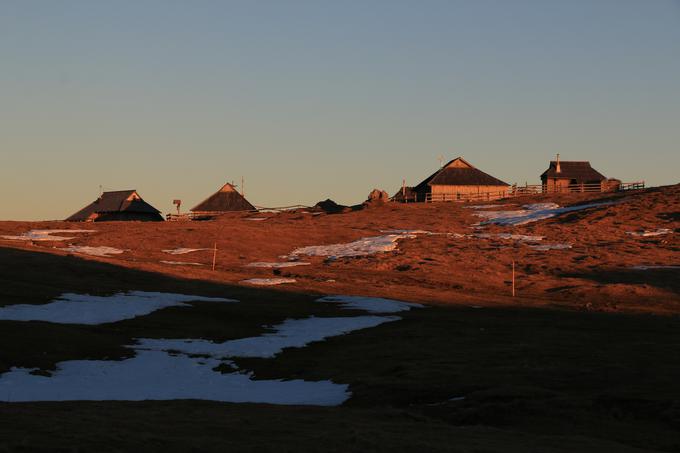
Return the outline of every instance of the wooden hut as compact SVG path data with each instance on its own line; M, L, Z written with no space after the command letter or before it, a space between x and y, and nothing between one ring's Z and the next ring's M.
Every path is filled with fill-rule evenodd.
M507 196L510 189L510 185L476 168L462 158L462 156L452 160L412 189L415 196L416 201L465 201L498 199Z
M222 213L237 211L253 211L257 209L246 200L244 196L236 190L232 184L227 183L215 193L191 209L193 219L199 219L212 218Z
M550 162L549 167L541 176L541 179L544 192L587 192L591 191L596 192L605 191L609 189L609 184L607 178L596 170L592 168L589 161L560 161L558 153L556 160Z
M163 217L158 210L143 200L136 190L106 191L96 200L66 219L66 221L84 221L89 222L112 221L163 221Z

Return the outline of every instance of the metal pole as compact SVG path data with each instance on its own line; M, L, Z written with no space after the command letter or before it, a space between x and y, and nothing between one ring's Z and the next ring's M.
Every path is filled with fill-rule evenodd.
M214 250L212 264L212 269L213 271L215 270L216 260L216 256L217 252L216 241L214 244Z

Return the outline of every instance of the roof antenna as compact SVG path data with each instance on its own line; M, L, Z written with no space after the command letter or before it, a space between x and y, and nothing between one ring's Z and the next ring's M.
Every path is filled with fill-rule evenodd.
M440 164L440 168L444 167L443 166L443 159L444 159L443 155L440 154L438 157L438 159Z

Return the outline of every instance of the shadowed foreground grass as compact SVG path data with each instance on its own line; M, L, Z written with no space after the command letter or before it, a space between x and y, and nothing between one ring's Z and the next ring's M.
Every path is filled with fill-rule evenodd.
M202 401L126 402L0 403L0 451L309 451L330 452L359 451L572 452L680 451L680 318L672 316L595 313L539 308L476 308L454 305L434 306L401 314L402 320L284 352L273 359L238 359L238 367L254 372L256 379L326 379L349 384L354 396L342 407L328 408L215 403ZM325 316L354 316L354 312L312 302L315 296L184 280L73 258L18 251L0 251L2 260L0 280L0 305L15 303L41 303L63 292L109 292L132 289L237 297L242 303L220 305L204 303L189 309L171 308L131 320L99 326L56 325L45 323L0 322L0 372L17 365L51 369L60 360L123 358L131 352L122 347L136 337L233 339L263 333L263 324L274 324L288 317Z

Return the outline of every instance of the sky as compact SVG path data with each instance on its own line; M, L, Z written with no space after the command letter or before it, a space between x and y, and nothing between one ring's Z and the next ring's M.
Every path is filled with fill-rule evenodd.
M94 0L74 1L0 0L0 220L63 219L94 200L103 190L137 189L144 199L165 213L173 210L172 199L182 199L184 208L192 207L229 181L245 180L245 196L256 206L310 205L328 197L345 204L362 202L373 187L395 193L403 180L413 186L439 168L439 155L447 160L460 156L479 168L509 183L535 184L557 152L563 160L588 160L605 175L627 181L644 180L650 185L677 184L680 167L680 0L408 0L276 0L212 1Z

